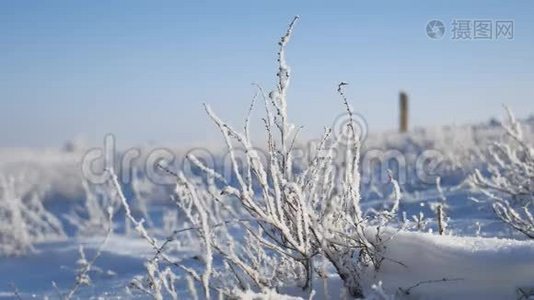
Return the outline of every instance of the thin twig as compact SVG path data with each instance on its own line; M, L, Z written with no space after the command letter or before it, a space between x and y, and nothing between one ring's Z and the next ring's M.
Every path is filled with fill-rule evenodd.
M399 286L399 289L402 293L406 295L410 295L412 289L414 289L422 285L427 284L439 283L446 282L452 282L464 280L463 278L450 278L452 279L445 278L441 278L443 279L435 280L431 280L421 281L414 285L406 289L400 288Z

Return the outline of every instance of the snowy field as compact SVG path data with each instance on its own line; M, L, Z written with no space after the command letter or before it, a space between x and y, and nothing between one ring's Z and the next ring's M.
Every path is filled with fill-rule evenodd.
M208 166L202 158L176 150L174 162L155 160L148 171L142 164L150 158L142 157L137 165L94 166L105 180L98 183L87 177L87 149L71 146L61 149L0 149L0 298L11 299L90 299L200 299L220 297L230 299L355 299L534 299L534 119L518 120L504 110L502 121L438 128L419 128L403 135L395 132L373 133L362 140L342 82L339 86L340 103L345 105L349 122L338 133L328 131L314 143L315 151L298 160L295 152L304 141L293 142L299 130L287 120L286 92L290 74L283 54L291 33L291 26L280 42L276 89L269 93L261 90L251 108L265 111L265 132L263 149L254 147L249 137L247 116L243 132L226 124L206 105L206 111L225 140L213 166ZM183 160L190 163L189 171L183 169ZM155 182L153 172L157 173L162 182Z
M384 257L388 257L378 273L366 278L368 288L381 281L388 296L411 299L521 299L520 288L527 293L534 287L534 241L505 223L493 212L491 200L467 181L476 168L487 169L488 163L471 154L477 152L483 155L485 144L502 137L505 131L498 126L488 124L445 129L421 130L410 135L369 136L368 141L374 148L397 149L407 156L412 152L424 151L424 145L434 144L443 155L443 160L434 172L441 176L441 191L433 184L420 184L407 180L401 187L398 222L401 229L387 228ZM2 201L11 203L12 207L2 204L2 215L14 218L15 213L21 214L19 221L26 224L14 224L4 219L1 229L4 255L0 260L0 297L8 299L16 297L26 298L59 297L53 281L61 293L67 293L76 282L76 275L81 267L79 249L82 245L86 258L90 260L101 246L105 236L102 226L105 204L114 201L104 196L94 203L93 209L102 211L87 215L86 209L88 199L98 194L97 190L83 187L79 163L83 151L45 150L3 149L2 174L4 179ZM146 273L145 262L154 256L154 250L147 241L139 237L130 224L126 226L124 210L117 206L114 218L114 231L89 272L91 285L80 287L74 297L85 298L96 297L151 298L130 285L135 278L142 278ZM124 185L125 193L139 218L144 217L149 220L147 230L162 241L176 229L191 227L191 224L170 198L173 193L172 187L157 185L149 182ZM392 202L389 184L378 181L362 186L361 208L365 211L382 208ZM198 256L203 253L200 245L187 233L169 247L169 256L193 268L200 264ZM315 299L340 298L343 284L331 266L326 266L328 280L314 279ZM23 207L14 207L28 202L33 197L43 204L42 211L32 216L40 220L28 221ZM444 235L439 235L436 214L436 204L444 202L447 226ZM190 298L186 281L178 280L176 285L178 298ZM278 292L307 297L304 291L294 286L283 286ZM534 123L530 120L522 123L525 135L531 143ZM214 254L214 268L223 268L223 260ZM465 139L464 143L447 143L448 136ZM10 199L7 189L9 178L15 186ZM380 170L373 170L375 179L380 179ZM243 234L237 225L234 229L238 236Z

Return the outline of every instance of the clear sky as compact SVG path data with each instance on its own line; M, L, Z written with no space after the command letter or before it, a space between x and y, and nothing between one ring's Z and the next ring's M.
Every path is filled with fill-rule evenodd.
M167 145L208 145L217 134L200 105L207 101L223 117L235 124L241 124L254 90L250 83L257 82L268 88L274 87L276 43L294 14L301 17L288 50L287 58L292 68L293 78L289 101L290 117L304 128L304 137L317 136L343 109L335 92L338 81L350 82L348 93L356 110L366 117L371 132L396 128L398 92L403 90L410 94L412 125L429 126L483 121L501 114L501 104L506 103L522 118L534 113L534 1L282 1L0 1L0 146L60 146L65 140L79 136L91 143L99 142L107 132L114 133L124 146L151 141ZM514 40L453 40L451 31L453 19L482 20L514 20ZM430 39L425 32L426 23L434 18L443 21L446 29L445 36L438 40Z

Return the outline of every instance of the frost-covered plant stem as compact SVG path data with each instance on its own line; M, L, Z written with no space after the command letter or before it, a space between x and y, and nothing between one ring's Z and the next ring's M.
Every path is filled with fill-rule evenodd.
M144 226L144 221L142 218L140 221L136 220L132 213L126 197L125 197L117 177L113 169L109 169L107 170L110 175L110 182L125 211L126 218L133 224L135 230L141 238L145 239L157 253L155 257L148 261L145 265L148 271L149 280L154 278L157 267L156 265L159 258L161 258L168 263L177 267L183 270L196 280L206 283L205 277L201 277L195 270L184 266L178 262L173 261L162 252L165 242L163 245L159 245L158 241L150 235ZM134 286L150 295L155 299L163 299L161 291L161 285L157 285L151 284L150 288L148 289L139 284L134 284ZM169 286L167 290L170 290L172 295L173 288ZM167 275L166 271L161 277ZM206 294L209 295L209 290Z
M107 211L108 217L107 221L108 229L104 239L100 244L97 249L96 253L90 261L87 260L84 252L82 247L80 245L79 253L80 251L80 258L78 262L80 266L76 275L74 284L67 293L63 294L59 291L55 282L52 283L58 292L61 299L68 300L72 299L78 290L83 286L90 285L91 281L89 274L93 269L94 264L101 255L104 248L108 242L113 232L113 208L109 207Z
M8 176L0 173L0 256L14 256L23 255L34 250L33 244L40 241L65 238L65 234L60 220L51 213L47 211L42 202L44 191L38 190L33 186L27 182L25 176Z
M476 170L470 179L479 190L491 200L493 210L499 219L513 228L530 238L534 238L534 148L524 141L521 125L515 118L511 111L507 107L508 122L500 124L505 131L507 140L494 143L487 153L489 163L488 170L490 176L484 176L481 171Z
M440 196L439 202L436 208L436 213L438 228L438 232L440 235L444 235L447 225L446 221L445 206L446 199L442 189L441 186L441 178L437 176L436 181L436 188Z
M279 44L278 61L278 71L277 75L278 79L277 92L271 92L269 96L270 97L278 115L280 119L275 119L276 125L280 132L280 138L282 154L282 160L283 172L286 174L290 174L292 165L291 158L291 149L288 149L289 145L288 144L293 126L288 123L286 94L290 81L290 69L285 59L285 49L290 39L295 24L299 17L295 16L289 25L285 35L281 37Z

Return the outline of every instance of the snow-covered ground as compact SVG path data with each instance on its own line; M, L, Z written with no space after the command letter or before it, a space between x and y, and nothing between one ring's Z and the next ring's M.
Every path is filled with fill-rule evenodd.
M370 136L368 143L388 149L399 149L404 152L420 152L433 147L447 154L449 160L439 171L442 178L442 192L437 191L435 184L420 184L409 180L401 187L403 195L399 209L405 217L401 229L387 228L384 256L385 260L379 272L370 271L363 280L367 289L380 283L387 295L403 299L523 299L534 289L534 242L505 224L496 217L488 202L480 201L481 195L463 182L477 168L484 168L484 161L471 155L492 139L492 135L486 133L500 130L490 125L443 129L442 135L419 131L408 135ZM14 182L23 202L37 192L46 209L61 223L63 234L37 236L30 233L28 238L32 248L20 255L0 257L0 298L58 298L58 293L65 293L74 285L80 256L78 247L83 246L87 260L94 256L104 238L103 231L87 234L72 224L72 216L87 200L79 173L79 158L82 152L66 152L59 150L4 150L0 164L3 177L23 178ZM144 263L154 255L154 249L134 232L125 220L124 213L119 206L114 218L114 232L89 273L92 283L88 286L81 286L74 297L87 298L101 296L107 298L145 298L149 296L127 288L132 279L146 274ZM168 186L152 189L158 192L144 194L143 202L136 194L135 187L126 185L125 192L138 217L143 215L142 205L148 208L146 218L152 222L148 229L162 241L173 231L187 226L181 213L169 214L177 208L168 199L173 192ZM381 183L362 186L362 207L366 212L371 208L378 209L388 203L389 187ZM324 290L325 279L314 278L315 299L342 297L343 284L331 267L327 267L330 273ZM199 263L200 248L194 244L178 241L171 247L170 256L193 268ZM439 235L434 206L445 197L448 226L445 235ZM453 144L445 142L445 133L458 138L466 132L478 131L484 133L468 137L469 143ZM278 292L294 296L308 297L299 287L284 286ZM178 295L185 299L190 297L185 279L177 282ZM523 123L528 140L532 142L532 120ZM214 268L223 268L222 260L215 255ZM248 291L241 296L251 296L254 292ZM273 291L271 298L281 297ZM458 162L470 162L457 167ZM89 216L81 214L82 219Z

